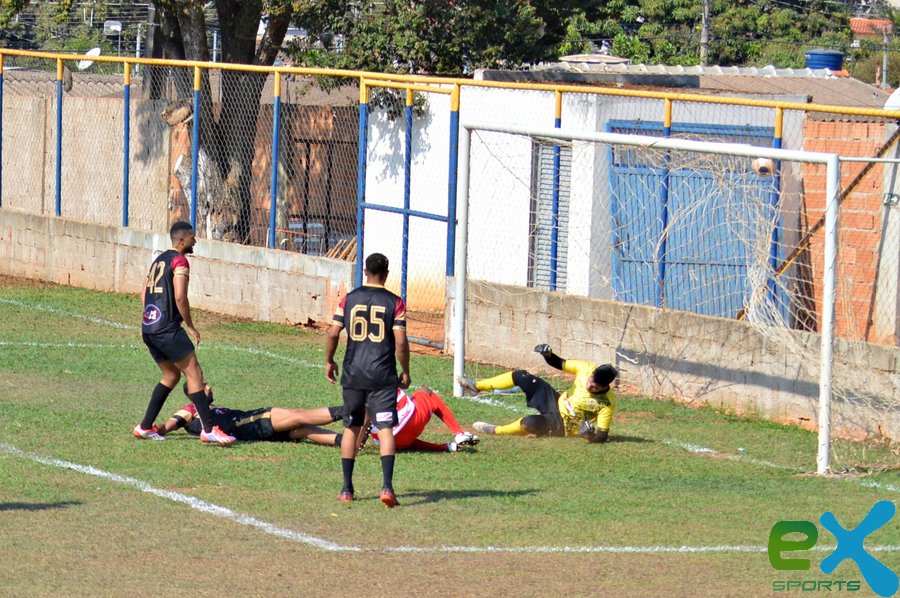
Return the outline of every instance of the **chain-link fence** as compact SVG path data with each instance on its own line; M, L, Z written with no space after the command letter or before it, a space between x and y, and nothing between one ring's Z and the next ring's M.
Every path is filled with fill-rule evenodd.
M203 68L199 83L199 111L195 115L194 68L144 65L131 74L127 104L123 75L77 71L74 61L64 63L63 76L57 77L56 61L6 56L4 64L4 147L4 151L3 206L35 213L59 215L104 224L123 224L151 230L165 230L174 220L195 220L199 237L266 246L272 229L271 200L276 202L274 238L277 248L314 255L348 256L344 250L355 236L358 108L358 90L352 79L331 92L323 89L315 79L286 75L281 82L279 129L275 130L274 74ZM273 138L279 140L277 177L272 179ZM126 109L130 120L127 141L124 124ZM128 183L124 181L127 144ZM200 144L191 143L198 131Z
M108 58L87 65L80 60L5 51L3 55L3 167L0 196L4 208L160 231L176 220L194 218L200 237L355 260L359 175L359 75L320 79L301 69L261 70L234 65L132 64L129 68ZM664 93L484 83L411 77L420 85L461 86L458 118L588 131L604 131L751 143L795 149L825 149L847 156L897 155L890 122L882 118L775 109L774 102L671 101ZM365 200L395 211L364 210L364 251L383 251L392 258L394 286L404 285L411 311L419 311L431 331L420 335L437 342L443 341L443 309L450 240L447 235L452 201L447 189L455 181L451 100L445 92L415 92L408 167L403 91L394 89L394 99L370 100L367 127ZM583 170L565 147L519 140L529 159L491 183L497 188L523 181L529 188L528 202L518 209L491 216L500 206L493 199L472 207L474 217L513 226L508 236L484 236L497 241L492 250L469 265L472 278L587 296L602 296L607 271L575 275L577 259L592 259L591 249L576 250L576 242L594 234L586 220L569 220L576 188L601 189L598 180L577 176ZM899 251L886 223L893 217L894 165L847 163L843 175L841 276L837 332L847 340L897 344L900 331L892 302L898 282L887 275ZM821 244L817 237L825 185L814 166L782 178L782 193L795 198L796 215L809 233L795 233L791 241L804 244L804 253L789 259L794 270L802 260L815 279ZM513 253L525 247L522 263L500 269L492 253ZM821 298L812 286L806 327L815 331Z

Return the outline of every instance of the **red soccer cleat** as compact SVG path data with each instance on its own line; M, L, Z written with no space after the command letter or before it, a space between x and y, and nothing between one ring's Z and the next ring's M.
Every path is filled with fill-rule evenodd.
M396 498L394 491L385 487L381 492L380 500L384 503L387 508L393 508L399 504Z

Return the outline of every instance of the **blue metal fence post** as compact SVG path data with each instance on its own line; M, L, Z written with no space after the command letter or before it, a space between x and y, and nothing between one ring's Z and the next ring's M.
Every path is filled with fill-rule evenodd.
M200 144L200 121L201 99L201 89L202 75L200 67L195 66L194 71L193 121L192 134L192 160L191 183L190 220L191 227L196 230L198 171L199 154Z
M449 134L450 139L449 152L448 191L446 276L455 276L455 242L456 230L458 161L459 155L459 126L460 84L455 84L451 93L450 129Z
M658 274L656 294L656 307L662 307L665 299L665 291L667 248L667 236L666 231L668 224L669 193L670 183L670 152L666 149L663 160L663 173L661 193L661 209L660 213L661 227L660 232L661 236L658 248L657 256ZM672 126L672 100L666 99L664 105L663 137L670 137Z
M404 204L402 232L401 267L401 296L406 302L407 294L408 260L410 218L409 212L411 205L411 180L412 146L413 110L414 92L410 89L406 89L405 127L404 144L405 148L404 165Z
M560 182L560 169L561 147L554 143L552 182L551 227L550 282L550 291L557 290L559 226ZM555 91L555 115L554 128L561 129L562 92Z
M274 85L274 110L271 164L272 171L271 176L270 205L270 218L268 242L268 247L271 249L275 248L275 234L277 223L277 198L280 131L281 91L281 73L276 70Z
M357 226L357 245L356 249L357 261L355 275L355 286L362 286L364 226L364 205L366 197L366 173L368 114L368 88L365 81L360 79L360 97L358 143Z
M131 74L130 63L124 62L124 137L123 160L123 190L122 227L128 227L129 223L129 189L130 167L130 98Z
M779 235L778 216L781 181L781 160L774 161L773 184L770 196L770 200L773 211L773 223L768 263L771 276L767 285L767 297L772 307L776 308L776 272L778 265L778 255ZM783 127L783 108L776 108L775 117L775 128L772 141L772 148L782 149Z
M62 132L63 120L62 115L63 87L64 67L62 59L57 59L57 79L56 83L57 99L56 124L56 162L55 183L56 187L55 208L55 216L61 216L61 189L62 167Z

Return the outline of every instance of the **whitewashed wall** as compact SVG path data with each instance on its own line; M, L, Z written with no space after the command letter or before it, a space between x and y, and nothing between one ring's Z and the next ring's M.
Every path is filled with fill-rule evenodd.
M527 286L529 262L529 214L531 202L532 148L530 140L492 133L473 135L470 176L468 277L499 283ZM607 148L578 145L574 147L566 292L610 299L610 223ZM414 118L411 194L411 209L446 215L449 148L449 96L429 93L426 115ZM553 127L556 95L552 92L463 87L460 106L460 121L475 120L516 127ZM366 193L368 202L403 207L404 118L392 121L381 111L373 111L370 117ZM442 223L411 219L408 288L410 303L443 306L446 241L446 226ZM563 94L562 129L579 132L601 132L611 119L663 120L663 100L625 97ZM774 109L675 102L673 121L730 125L773 126ZM397 266L401 256L402 216L369 210L365 217L365 253L381 251ZM802 113L786 113L784 148L797 149L802 146ZM786 192L795 199L785 208L789 219L794 218L800 193L788 173ZM387 285L399 289L400 276L398 265ZM798 97L781 97L786 101L800 101Z

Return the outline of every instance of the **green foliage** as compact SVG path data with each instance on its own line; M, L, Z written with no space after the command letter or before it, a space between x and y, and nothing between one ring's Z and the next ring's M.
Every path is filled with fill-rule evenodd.
M772 64L781 67L803 67L804 50L817 47L840 49L848 47L852 37L849 27L849 13L846 5L823 0L800 2L777 0L712 0L710 14L710 49L709 60L711 64L761 66ZM698 63L701 22L701 3L691 0L615 0L570 18L568 40L562 48L582 47L585 39L600 37L613 40L613 54L627 58L637 63L692 65Z
M642 40L637 36L631 36L621 33L615 36L611 48L613 54L617 56L629 58L632 62L639 63L646 63L650 61L651 49L650 45Z
M6 30L14 16L23 10L29 4L29 0L0 0L0 30Z
M853 77L866 82L874 84L882 68L884 55L883 50L879 48L864 48L853 54L853 59L845 68L849 69ZM892 88L900 87L900 44L892 43L888 53L888 86Z
M28 32L28 28L25 23L8 22L7 25L0 28L0 47L15 47L19 48L32 49L27 42L29 38Z
M15 41L16 47L54 52L81 53L95 47L100 47L104 54L117 54L117 39L105 35L102 30L102 22L110 17L108 5L104 2L94 3L91 10L93 24L83 18L84 7L70 1L58 3L18 1L0 0L0 23L7 22L0 36L0 40ZM122 29L121 40L134 39L136 35L136 25ZM12 17L28 8L33 9L33 18L20 18L17 23ZM102 71L116 72L118 68L114 65L98 65L94 67L95 72Z
M426 73L440 75L459 75L477 68L517 68L524 64L556 58L561 41L566 38L569 20L586 2L570 1L566 2L494 0L488 2L432 0L405 2L398 0L363 0L351 6L330 2L307 5L297 12L295 22L311 33L310 47L321 45L324 34L335 31L343 34L344 46L337 65L345 68L377 71ZM317 61L324 56L296 48L291 56L309 66L334 66Z

